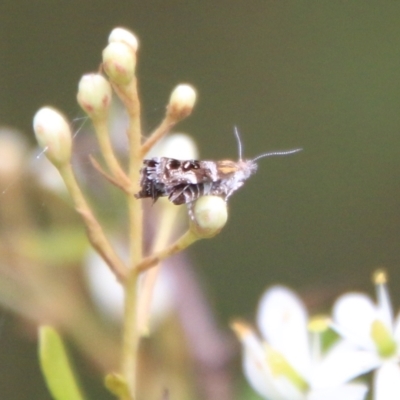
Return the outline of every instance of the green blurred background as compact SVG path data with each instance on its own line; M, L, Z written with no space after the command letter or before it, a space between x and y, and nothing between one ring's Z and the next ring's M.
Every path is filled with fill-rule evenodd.
M177 83L188 82L198 88L199 100L193 115L177 128L191 134L198 143L203 159L237 158L233 127L239 126L246 156L251 157L269 151L302 147L305 151L292 156L259 160L259 172L231 199L229 222L221 234L212 240L198 243L190 251L222 323L226 325L232 316L252 316L258 298L267 285L282 283L295 288L314 312L326 310L337 295L347 290L372 290L371 273L382 265L389 271L391 292L397 309L400 302L400 32L400 1L328 1L99 1L1 1L0 12L0 122L21 129L32 137L31 121L36 109L48 103L62 109L71 119L83 115L75 100L80 75L97 69L110 29L122 25L135 32L140 40L138 75L144 107L143 126L146 134L158 124L171 90ZM48 398L37 369L35 346L19 338L5 313L0 333L0 397L6 399ZM41 386L35 389L30 386L37 379Z

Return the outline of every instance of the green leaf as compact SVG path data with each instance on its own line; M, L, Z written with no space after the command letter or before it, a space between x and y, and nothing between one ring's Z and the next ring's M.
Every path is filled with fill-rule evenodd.
M54 328L47 326L41 326L39 329L39 356L42 372L45 378L49 390L55 400L85 400L78 386L63 343L61 338Z

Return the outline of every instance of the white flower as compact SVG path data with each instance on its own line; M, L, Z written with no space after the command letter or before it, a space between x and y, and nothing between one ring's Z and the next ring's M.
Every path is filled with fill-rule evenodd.
M90 293L95 304L103 315L109 320L115 323L120 323L123 318L124 294L123 288L109 268L99 255L90 247L84 265L84 271ZM156 283L151 305L151 317L152 327L155 328L171 313L175 306L175 301L174 292L176 291L173 279L168 269L163 268ZM126 248L118 241L114 239L113 244L117 251L125 258L126 254ZM141 278L138 285L143 283Z
M149 152L146 156L147 158L158 157L165 157L174 158L180 160L199 159L198 149L196 144L192 137L187 134L183 133L172 133L159 141L151 148Z
M263 339L258 336L249 326L241 322L234 323L233 328L241 339L244 350L244 371L252 387L265 398L271 400L354 400L363 399L367 391L366 385L358 383L346 383L358 374L348 362L348 346L346 342L340 342L332 347L325 355L321 355L319 339L321 334L316 332L311 334L307 329L308 319L306 309L298 297L289 289L279 286L275 286L264 293L260 303L257 318L257 323Z
M382 271L378 271L374 277L377 293L377 302L375 303L366 295L359 293L349 293L340 297L334 305L333 314L333 328L344 338L351 342L363 355L363 367L365 372L376 369L374 377L374 400L389 400L400 399L400 370L399 366L400 354L400 315L394 319L392 307L386 284L386 276Z

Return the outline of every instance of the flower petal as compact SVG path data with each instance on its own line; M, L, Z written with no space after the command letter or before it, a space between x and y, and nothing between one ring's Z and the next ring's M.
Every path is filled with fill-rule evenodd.
M255 391L257 391L263 398L277 400L282 400L284 399L274 387L272 375L266 362L265 351L261 342L254 332L243 325L239 336L243 346L243 367L246 378Z
M320 364L316 365L312 374L312 378L310 383L313 388L333 387L342 385L347 382L379 366L381 362L377 354L374 352L358 350L353 344L347 341L340 341L329 350Z
M290 289L280 286L275 286L265 292L260 301L257 317L259 329L270 346L282 353L290 364L307 380L309 376L311 359L309 345L307 329L307 312L301 300Z
M392 362L388 362L384 364L377 370L374 377L374 400L396 400L400 399L400 369L398 365Z
M395 319L394 324L393 331L393 335L395 339L395 340L400 346L400 313L398 313Z
M370 336L372 323L378 316L377 307L367 295L356 293L349 293L340 297L336 302L333 309L333 318L334 322L333 327L340 335L365 349L375 349L375 346Z
M358 383L352 383L354 384L349 384L332 388L318 389L312 390L306 399L308 400L363 400L366 395L368 390L368 386L364 384Z

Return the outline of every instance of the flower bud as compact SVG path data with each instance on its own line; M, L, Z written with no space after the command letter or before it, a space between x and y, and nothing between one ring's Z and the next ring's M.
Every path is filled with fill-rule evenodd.
M136 63L136 55L130 46L122 42L112 42L107 45L102 54L103 60L103 67L111 81L119 85L126 85L130 83L134 76Z
M167 107L167 115L174 120L178 121L190 115L193 109L196 99L196 92L193 87L187 84L179 84L173 91L170 97L169 103Z
M158 142L152 148L147 155L148 158L157 157L167 157L182 160L199 159L198 150L196 144L191 136L183 133L175 133L169 135Z
M84 111L93 119L100 117L105 117L110 105L112 96L112 91L110 83L100 74L92 74L83 75L78 86L77 101Z
M114 28L110 34L108 40L109 43L116 42L120 42L124 43L130 47L135 52L137 51L138 47L138 41L136 37L133 33L126 29L118 27L119 28Z
M63 115L56 110L50 107L42 107L35 115L33 121L33 126L36 138L40 146L45 152L48 159L57 167L69 162L71 157L72 141L72 135L69 125Z
M227 203L220 196L202 196L197 200L193 206L192 213L191 224L190 228L196 235L202 238L210 238L219 233L226 223L228 218Z

